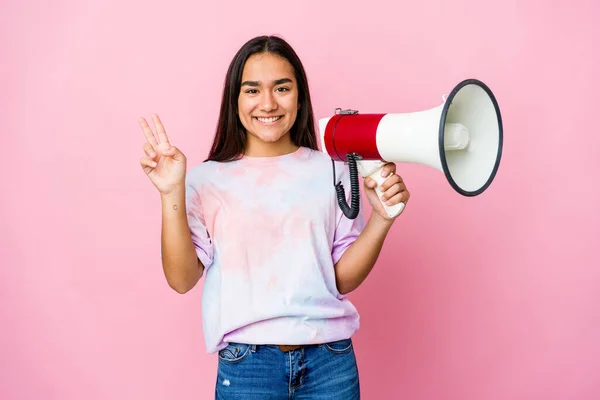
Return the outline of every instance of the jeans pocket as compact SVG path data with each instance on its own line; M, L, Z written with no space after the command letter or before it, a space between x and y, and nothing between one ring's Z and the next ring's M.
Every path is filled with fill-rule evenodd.
M219 351L218 354L219 361L230 364L234 364L242 361L247 357L250 352L250 345L246 344L236 343L230 343L224 348Z
M342 339L344 340L340 340L327 343L324 344L325 349L332 353L337 354L345 354L349 353L352 349L352 343L351 339Z

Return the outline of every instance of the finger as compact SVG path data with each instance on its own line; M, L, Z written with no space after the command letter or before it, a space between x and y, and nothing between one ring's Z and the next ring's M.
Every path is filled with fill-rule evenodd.
M385 202L386 205L390 206L398 204L402 202L406 204L408 201L410 196L409 192L405 190L395 195Z
M156 158L157 155L153 148L151 144L147 143L145 143L143 147L145 153L152 159Z
M385 201L391 198L397 194L401 192L406 190L406 186L402 183L398 183L392 186L382 194L381 199Z
M159 115L153 114L153 121L158 135L158 139L159 143L164 143L169 144L168 138L165 130L163 125L158 116Z
M144 170L148 172L155 168L157 165L157 163L153 160L149 158L145 157L144 157L140 159L140 163Z
M388 177L392 174L396 172L396 164L394 163L389 163L385 164L381 171L381 176L384 177Z
M393 174L384 181L380 186L380 190L383 192L387 191L389 188L398 183L403 183L402 179L399 175L395 174Z
M140 126L141 126L147 141L153 148L156 148L158 144L154 135L150 127L146 121L143 117L142 117L138 119Z

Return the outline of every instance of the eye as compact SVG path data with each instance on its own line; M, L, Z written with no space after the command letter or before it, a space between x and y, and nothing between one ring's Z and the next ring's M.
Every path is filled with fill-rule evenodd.
M244 92L248 94L253 94L257 93L257 90L255 89L249 89Z
M285 87L280 87L276 89L277 91L281 92L285 92L290 90L289 88Z

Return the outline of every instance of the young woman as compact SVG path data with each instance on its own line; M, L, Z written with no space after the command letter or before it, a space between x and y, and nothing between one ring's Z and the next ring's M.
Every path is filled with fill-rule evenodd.
M305 70L293 49L282 38L263 36L248 41L236 54L227 72L216 135L208 159L186 173L186 156L171 144L158 115L152 116L157 136L142 117L139 121L146 138L141 166L160 193L162 204L162 263L168 284L179 293L188 292L205 275L203 298L203 328L208 353L218 352L218 376L216 384L216 399L358 399L360 395L358 371L351 338L359 326L359 315L346 296L363 282L373 267L393 220L388 218L374 189L376 182L365 179L365 194L374 211L366 222L361 211L356 219L345 218L338 205L333 183L331 157L318 150L310 95ZM391 162L384 167L383 198L391 205L408 201L409 193ZM350 187L348 168L337 162L335 181Z

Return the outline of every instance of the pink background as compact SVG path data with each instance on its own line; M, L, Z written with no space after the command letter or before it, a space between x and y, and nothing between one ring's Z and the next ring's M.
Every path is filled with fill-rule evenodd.
M168 288L159 263L160 204L158 195L138 165L144 139L136 118L158 112L173 140L188 156L190 166L205 158L214 132L224 75L233 53L250 37L268 32L282 35L298 50L308 72L317 117L329 116L335 107L355 108L363 112L407 112L431 108L462 79L474 77L485 81L497 96L504 120L505 145L501 168L491 188L481 197L465 198L453 192L441 173L413 164L398 168L413 194L409 206L390 234L377 266L365 284L350 296L362 314L362 327L355 339L365 399L589 400L600 398L600 211L600 135L598 129L600 7L596 1L439 1L300 2L92 1L11 1L0 5L0 119L3 150L0 159L1 188L0 307L0 399L88 400L123 399L212 399L217 357L205 354L200 313L201 284L184 297Z

